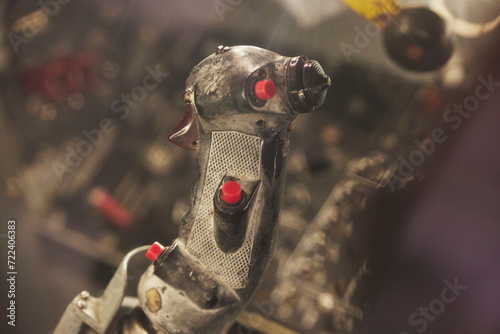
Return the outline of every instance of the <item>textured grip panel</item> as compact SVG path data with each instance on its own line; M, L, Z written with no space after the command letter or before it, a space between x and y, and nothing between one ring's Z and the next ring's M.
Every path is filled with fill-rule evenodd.
M259 137L248 135L233 131L221 131L212 133L212 137L205 181L199 206L187 246L189 253L202 262L207 268L215 273L229 286L234 289L240 289L246 287L252 250L255 225L255 219L250 219L246 237L242 247L234 253L227 254L219 249L214 238L213 223L213 213L214 209L213 200L214 195L222 179L226 174L251 180L260 180L261 150L261 141Z

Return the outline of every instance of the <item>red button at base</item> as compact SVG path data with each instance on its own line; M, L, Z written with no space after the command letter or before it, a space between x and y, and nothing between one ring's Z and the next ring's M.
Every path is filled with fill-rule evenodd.
M237 182L233 181L227 181L222 187L222 199L225 203L230 204L237 204L240 200L242 195L241 194L241 187Z
M152 261L153 263L163 251L166 248L158 242L155 242L146 253L146 257Z

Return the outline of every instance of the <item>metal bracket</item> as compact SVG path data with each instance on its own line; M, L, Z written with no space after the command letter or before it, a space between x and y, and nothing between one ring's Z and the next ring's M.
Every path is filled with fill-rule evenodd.
M78 334L85 324L100 334L104 334L116 315L123 301L128 280L128 265L132 258L139 254L143 254L148 250L150 246L142 246L131 251L126 255L120 264L110 282L104 291L101 297L97 298L92 296L86 291L82 292L74 298L65 311L53 333L54 334Z

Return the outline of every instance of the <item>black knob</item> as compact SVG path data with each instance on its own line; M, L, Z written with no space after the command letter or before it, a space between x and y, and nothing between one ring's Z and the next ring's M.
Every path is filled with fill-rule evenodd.
M402 10L385 28L383 35L385 48L390 57L402 67L410 70L423 72L436 70L445 64L450 59L453 49L453 44L451 38L451 33L446 24L440 16L428 8L410 8Z
M316 61L310 60L303 56L292 58L289 64L288 79L289 77L289 97L296 112L301 113L311 112L314 108L323 104L326 97L327 89L330 87L331 83L330 77L326 75L320 64Z

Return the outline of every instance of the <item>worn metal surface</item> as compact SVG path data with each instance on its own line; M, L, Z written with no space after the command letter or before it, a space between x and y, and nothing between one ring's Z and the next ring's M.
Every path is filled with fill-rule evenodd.
M53 333L56 334L64 334L79 333L82 328L87 325L100 334L105 333L116 315L120 307L125 296L125 292L128 282L128 266L131 259L146 252L149 246L143 246L133 250L126 255L106 288L101 296L97 298L92 296L85 291L76 296L68 306L66 310Z
M322 102L330 81L317 62L310 61L304 57L283 57L267 50L249 46L221 47L195 67L187 80L185 100L194 113L199 131L197 153L200 176L194 188L192 207L183 219L179 237L167 256L160 256L144 275L139 285L139 299L147 316L160 331L174 334L195 333L222 333L226 331L246 305L261 282L272 257L280 211L291 123L299 113L312 110ZM227 176L243 184L255 184L245 190L249 193L245 214L241 221L228 223L246 224L246 234L240 246L230 251L216 239L217 229L225 224L214 224L214 199L222 182ZM270 100L258 100L254 94L254 85L260 80L272 80L277 92ZM152 289L159 291L164 302L159 310L151 309L147 293ZM181 125L176 130L175 142L180 143L183 135L193 137L193 133ZM185 321L186 313L190 315L189 323ZM181 123L193 124L182 119Z

